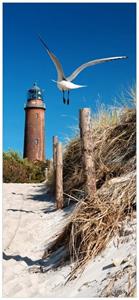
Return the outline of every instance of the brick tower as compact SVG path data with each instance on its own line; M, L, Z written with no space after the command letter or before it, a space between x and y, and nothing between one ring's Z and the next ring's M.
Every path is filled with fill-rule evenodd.
M28 90L28 97L27 102L24 108L25 110L25 122L24 143L24 153L23 157L28 159L30 160L37 161L35 160L44 161L45 159L45 108L46 110L45 104L42 97L42 92L40 88L35 83L33 87L32 88Z

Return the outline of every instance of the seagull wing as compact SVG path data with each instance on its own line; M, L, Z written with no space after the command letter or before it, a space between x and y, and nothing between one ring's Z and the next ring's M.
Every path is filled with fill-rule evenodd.
M54 64L56 68L58 76L58 80L56 81L60 81L64 79L65 79L65 77L61 64L54 54L51 52L46 44L39 35L39 38L40 40L47 52Z
M66 78L69 81L71 81L75 79L81 71L83 71L85 68L90 67L94 65L106 62L120 59L124 59L128 57L126 56L119 56L117 57L112 57L100 59L93 60L83 64L76 69L70 76Z

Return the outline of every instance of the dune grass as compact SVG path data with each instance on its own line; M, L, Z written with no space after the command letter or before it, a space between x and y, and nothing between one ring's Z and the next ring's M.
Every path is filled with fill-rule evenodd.
M51 245L44 254L44 259L50 253L54 252L58 248L62 246L66 249L66 255L65 260L76 261L77 268L84 265L89 259L96 256L105 247L108 242L119 230L122 225L123 220L127 217L131 217L132 213L135 208L136 186L136 111L134 106L129 108L125 106L122 109L107 111L103 109L99 111L99 116L92 117L93 127L92 132L94 144L92 146L94 150L96 174L96 179L97 191L95 195L84 197L84 187L85 183L82 165L82 157L80 141L78 136L74 139L65 147L64 156L64 192L69 198L77 200L76 208L71 216L69 224L65 227L63 231ZM133 89L131 99L133 104L135 101L135 94ZM53 186L53 177L51 173L50 187Z

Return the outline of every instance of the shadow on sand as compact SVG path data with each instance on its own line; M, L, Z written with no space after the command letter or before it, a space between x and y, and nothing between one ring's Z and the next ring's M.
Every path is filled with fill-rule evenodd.
M20 211L18 212L31 213L35 213L35 212L22 209L18 210L19 209L7 209L7 211L17 212Z
M32 260L31 258L27 257L28 256L23 257L20 255L7 255L4 251L3 254L3 260L9 261L8 260L12 259L18 262L22 261L26 263L28 267L30 272L35 273L41 272L44 273L50 270L50 269L54 269L58 267L59 266L62 261L63 263L63 257L65 257L65 255L62 255L66 252L65 251L62 246L59 249L54 252L51 256L45 259Z
M36 201L41 201L46 202L44 201L50 202L54 202L54 200L52 194L49 193L47 189L46 183L36 186L33 187L37 188L35 187L39 188L36 193L37 194L30 194L28 195L28 199Z
M30 194L28 195L28 199L36 201L40 201L50 203L52 204L47 208L45 209L46 208L41 209L41 212L46 213L44 214L52 213L56 211L57 211L56 205L54 197L54 195L50 194L47 189L46 183L45 183L41 185L36 186L40 188L41 189L37 190L36 194ZM75 204L72 203L68 206L63 208L62 211L66 214L64 215L68 214L74 209L75 205ZM36 187L35 185L34 187Z
M28 266L37 265L35 264L39 265L40 263L40 261L43 261L41 259L34 261L26 256L24 257L23 257L19 255L8 255L4 253L6 252L3 252L3 258L4 260L8 260L13 259L17 261L24 261Z

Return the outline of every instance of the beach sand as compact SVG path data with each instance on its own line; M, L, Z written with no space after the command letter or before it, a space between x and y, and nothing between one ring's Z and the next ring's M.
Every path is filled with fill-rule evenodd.
M135 274L136 270L136 220L135 216L132 221L125 220L125 229L121 236L116 237L111 241L103 252L94 259L90 260L83 270L76 276L74 280L66 282L73 265L71 264L53 269L53 267L59 257L59 253L50 260L43 261L41 258L47 246L58 234L69 220L72 208L67 208L63 210L56 210L54 200L49 197L46 192L46 184L13 184L3 184L3 297L15 298L32 297L36 298L47 297L108 297L112 295L115 297L126 297L131 290L135 290L136 280ZM40 272L40 266L42 266L43 272Z

